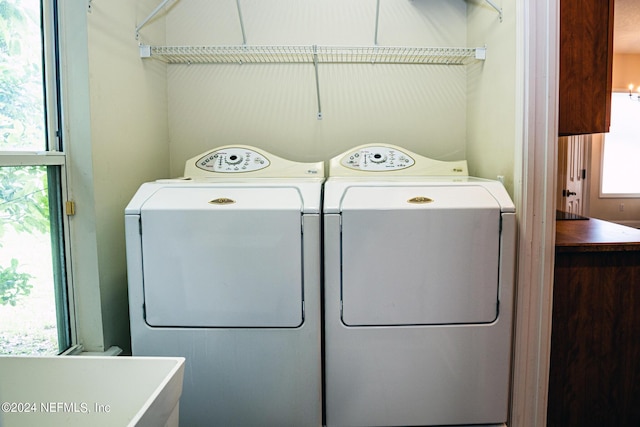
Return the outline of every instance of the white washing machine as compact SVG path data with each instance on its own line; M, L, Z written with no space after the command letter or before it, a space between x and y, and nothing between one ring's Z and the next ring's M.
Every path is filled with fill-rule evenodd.
M501 425L507 421L509 394L514 286L515 239L516 231L515 207L501 183L468 177L466 161L444 162L429 159L392 145L369 145L357 147L332 159L324 191L325 317L325 389L327 426L421 426L444 425Z
M186 358L183 392L180 407L180 424L185 427L236 426L319 426L322 422L321 327L320 301L321 273L321 201L324 163L298 163L286 160L253 147L224 146L187 160L184 179L169 179L143 184L126 208L125 215L131 333L133 355L156 356L182 356Z

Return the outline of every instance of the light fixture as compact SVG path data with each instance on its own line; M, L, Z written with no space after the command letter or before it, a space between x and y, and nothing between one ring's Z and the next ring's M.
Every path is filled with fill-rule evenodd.
M629 95L631 101L633 98L633 92L634 86L633 84L629 84L628 88L629 90ZM637 98L637 99L640 103L640 87L637 88L638 93L636 94Z

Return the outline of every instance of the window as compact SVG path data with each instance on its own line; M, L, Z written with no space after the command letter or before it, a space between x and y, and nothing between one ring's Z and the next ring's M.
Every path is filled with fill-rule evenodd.
M635 94L630 97L628 93L612 93L612 99L610 132L604 136L602 160L601 197L638 197L640 193L640 169L637 162L640 158L640 98Z
M58 354L71 347L73 336L70 307L71 294L67 279L67 258L65 251L66 218L62 210L65 191L65 157L61 143L56 137L58 126L55 24L54 20L55 0L0 0L0 354L34 354L47 355Z

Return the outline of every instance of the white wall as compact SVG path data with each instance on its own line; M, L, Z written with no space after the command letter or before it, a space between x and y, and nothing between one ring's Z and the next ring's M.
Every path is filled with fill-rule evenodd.
M71 220L72 256L79 342L87 351L99 351L114 345L129 349L129 331L124 233L124 208L140 183L167 175L169 168L167 118L166 67L162 64L140 62L135 35L135 23L157 4L155 0L132 2L125 0L95 1L88 3L62 1L63 64L65 143L69 156L71 194L77 205L76 214ZM162 37L163 31L156 30L156 36Z
M107 1L93 1L92 12L88 15L89 41L89 66L91 90L92 138L96 218L99 243L100 279L105 346L118 345L126 349L129 335L129 327L125 252L124 245L124 208L142 182L159 178L168 175L169 161L167 119L166 67L162 64L140 61L133 24L144 17L150 5L156 6L156 0L137 1L111 0Z
M488 63L473 66L322 64L318 67L323 120L318 120L314 69L312 64L168 65L169 130L172 177L182 175L185 160L216 146L235 143L255 145L286 158L303 161L326 160L356 145L374 142L392 143L440 160L455 160L467 158L470 140L472 149L471 168L486 177L506 176L508 184L512 182L514 135L515 6L507 6L504 24L499 22L498 13L481 0L390 0L380 2L378 44L386 46L468 47L467 8L482 23L475 28L470 47L488 45ZM314 45L374 46L376 1L368 0L243 0L241 4L247 45ZM174 3L166 15L166 41L168 45L240 45L242 37L235 0L191 0ZM476 100L470 106L468 88L471 84L481 88L470 91ZM468 114L473 117L473 131L470 139ZM158 44L147 37L145 43ZM486 150L500 155L485 155Z
M635 88L634 93L640 85L640 54L617 54L614 54L612 72L612 87L613 91L628 91L629 84L633 84Z
M514 194L514 172L515 148L520 145L522 131L519 123L522 117L523 99L516 96L517 79L516 74L516 2L510 1L500 2L503 12L503 21L499 21L498 14L483 0L468 1L477 7L470 7L468 23L468 46L487 45L487 59L470 67L468 81L466 152L471 175L497 180L498 175L503 176L505 185L510 194Z

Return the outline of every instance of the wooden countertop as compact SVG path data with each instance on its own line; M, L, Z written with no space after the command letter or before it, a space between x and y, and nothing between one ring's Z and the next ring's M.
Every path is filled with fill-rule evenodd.
M640 229L625 226L593 218L585 220L560 220L556 221L556 252L589 252L612 251L640 251Z

